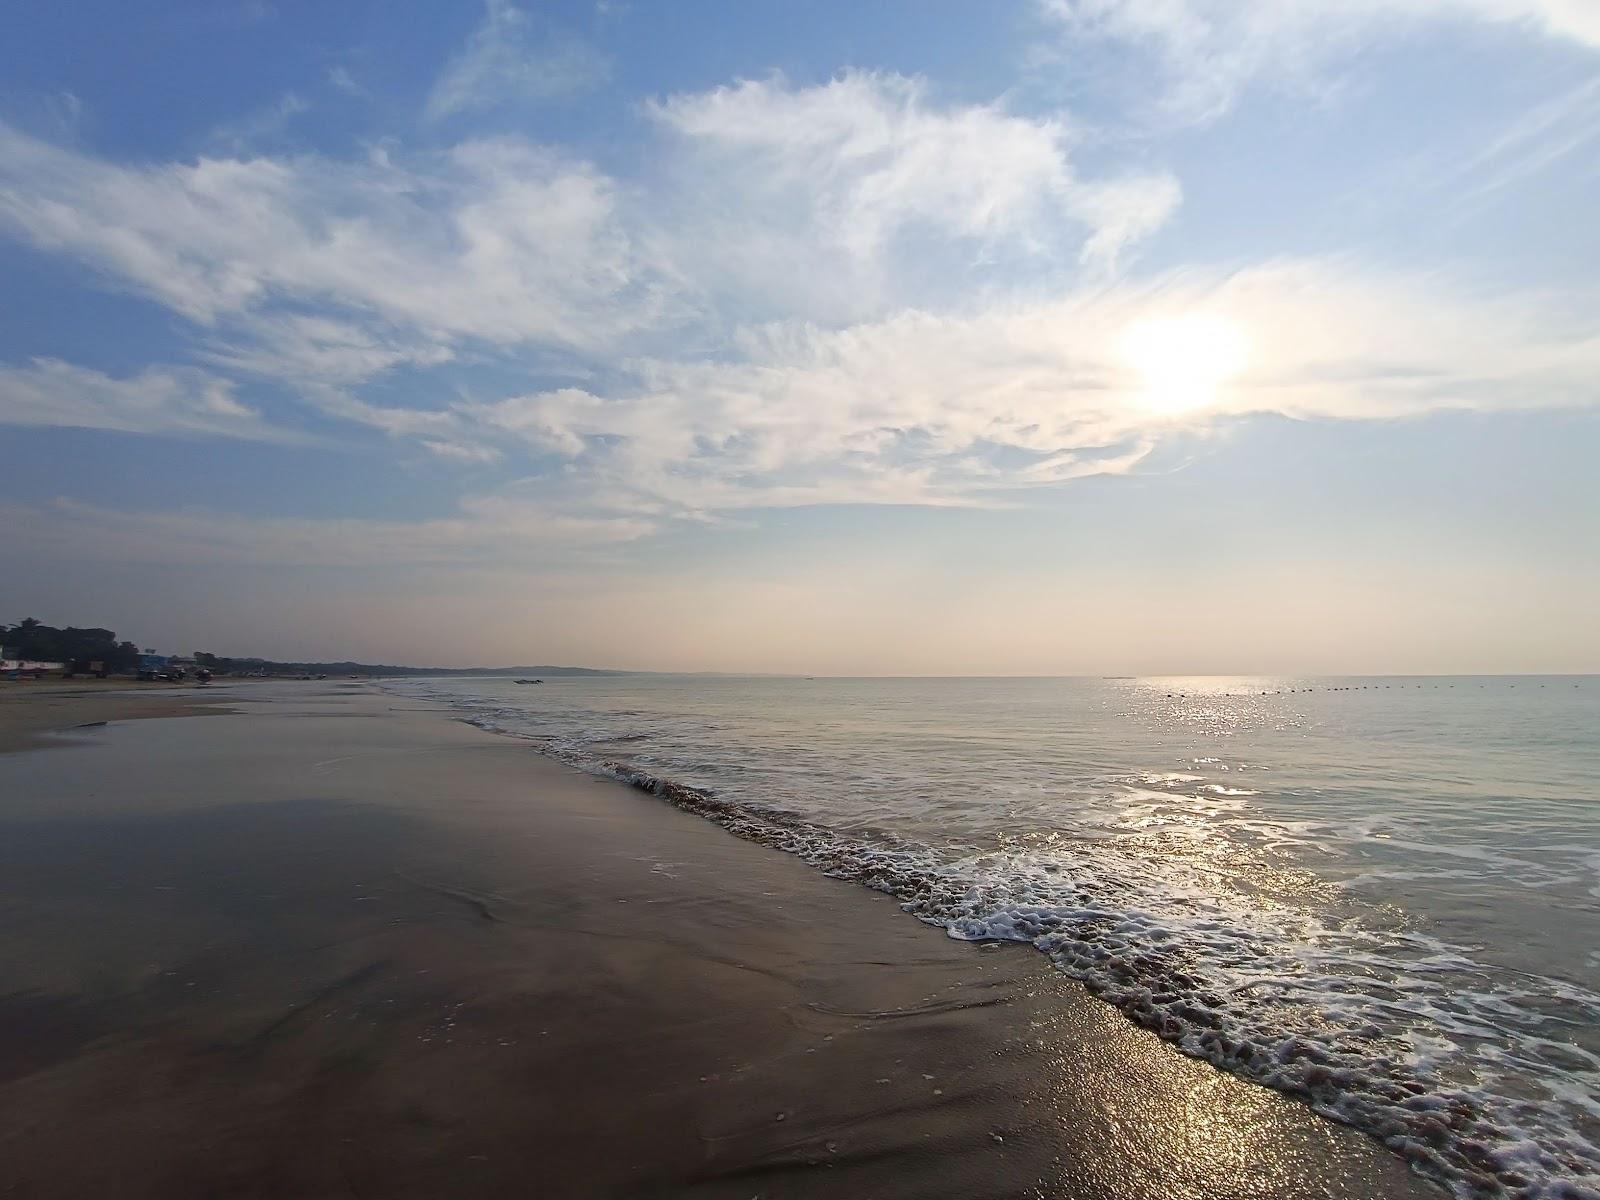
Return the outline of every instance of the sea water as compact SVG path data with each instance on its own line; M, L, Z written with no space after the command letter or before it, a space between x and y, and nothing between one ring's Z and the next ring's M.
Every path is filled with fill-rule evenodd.
M392 686L451 704L477 726L525 738L564 761L632 783L750 838L797 853L827 872L896 894L910 913L960 938L1025 940L1132 1019L1220 1067L1299 1096L1324 1113L1373 1133L1461 1195L1600 1198L1600 677L825 679L629 675L550 678L538 686L484 678L426 679Z

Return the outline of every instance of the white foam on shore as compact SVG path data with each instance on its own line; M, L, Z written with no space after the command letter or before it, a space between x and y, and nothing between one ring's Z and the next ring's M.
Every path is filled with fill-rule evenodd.
M1005 940L1031 943L1090 991L1193 1056L1301 1098L1318 1111L1376 1136L1461 1197L1515 1197L1519 1200L1600 1200L1600 1057L1555 1035L1567 1023L1600 1024L1600 995L1574 984L1541 976L1489 980L1470 952L1411 930L1370 930L1257 897L1247 904L1203 874L1132 857L1116 842L1015 839L1015 845L961 854L917 844L886 830L841 832L786 810L679 783L647 769L648 755L626 763L596 752L595 744L648 743L648 733L542 736L530 732L522 709L464 701L450 692L434 695L469 711L472 725L529 739L547 753L584 770L609 776L715 822L739 836L796 854L825 872L897 896L906 911L964 941ZM1143 777L1136 782L1156 790L1199 780ZM1225 806L1248 791L1211 789L1211 801Z

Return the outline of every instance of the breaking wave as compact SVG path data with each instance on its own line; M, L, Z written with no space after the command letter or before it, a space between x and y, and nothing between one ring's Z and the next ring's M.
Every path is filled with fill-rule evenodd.
M1461 1198L1536 1200L1599 1200L1600 1057L1558 1035L1567 1026L1600 1026L1600 994L1539 975L1490 978L1469 952L1404 927L1374 929L1257 895L1244 902L1204 870L1167 857L1157 868L1115 841L1063 839L1046 830L1021 829L994 844L937 848L854 822L846 832L786 808L686 784L604 753L616 744L648 742L647 732L559 736L529 732L527 712L433 693L471 714L461 718L480 728L523 738L574 767L609 777L717 824L737 836L796 855L824 872L895 896L905 911L959 939L1028 942L1095 995L1185 1052L1245 1078L1301 1098L1316 1111L1373 1135ZM1129 780L1143 786L1193 786L1198 777ZM1247 789L1212 788L1211 793L1252 795Z

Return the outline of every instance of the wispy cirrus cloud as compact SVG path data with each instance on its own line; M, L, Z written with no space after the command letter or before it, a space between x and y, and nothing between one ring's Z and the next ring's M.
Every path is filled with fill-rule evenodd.
M779 76L652 102L648 114L674 141L673 235L691 241L697 254L742 298L768 309L776 302L855 314L916 297L948 294L1002 274L1032 277L1085 261L1103 268L1166 221L1181 201L1175 178L1159 171L1086 178L1071 163L1072 130L1062 119L1011 115L1001 104L940 105L923 81L895 74L847 72L822 85L795 88Z
M287 91L273 102L235 119L222 123L211 132L210 142L234 154L242 154L262 144L285 140L289 134L293 123L311 109L311 104L294 91Z
M334 65L328 69L326 76L327 82L335 89L347 95L355 97L364 97L368 94L367 90L356 78L349 68L343 65Z
M232 381L194 368L150 366L122 378L52 359L40 358L23 365L0 364L0 425L71 427L144 434L226 437L270 441L300 440L295 431L269 423L257 411L236 400Z
M375 408L344 415L433 443L564 459L562 489L623 511L700 517L738 509L813 504L991 505L1029 488L1133 469L1162 439L1252 414L1335 420L1396 420L1445 411L1501 411L1600 404L1600 334L1589 298L1483 293L1457 281L1379 272L1338 260L1287 260L1233 272L1177 271L1143 281L1088 287L1046 300L1001 302L961 313L909 311L832 330L793 321L747 329L738 337L738 356L723 361L647 359L630 362L631 382L605 394L569 387L482 402L458 402L427 416ZM1176 410L1156 391L1170 366L1130 347L1131 330L1192 322L1204 337L1221 328L1242 343L1237 363ZM1179 335L1156 355L1194 353L1193 340Z
M1169 117L1196 122L1212 121L1231 108L1243 90L1257 83L1292 92L1318 91L1329 86L1327 72L1333 64L1378 41L1448 23L1489 23L1600 52L1600 7L1586 0L1285 0L1038 0L1038 8L1058 38L1057 51L1109 41L1150 54L1165 78L1158 104ZM1119 78L1148 94L1148 77L1141 73Z
M1600 143L1600 74L1596 74L1515 118L1502 132L1457 168L1458 176L1472 179L1474 192L1481 194L1499 190L1554 165L1570 155Z
M319 315L300 312L269 312L251 315L242 328L236 323L224 325L212 338L202 341L196 352L205 361L218 367L286 380L317 389L362 383L399 367L432 367L451 361L455 356L449 339L389 325L378 320Z
M397 148L354 161L307 155L127 165L46 144L0 126L0 225L173 309L196 325L195 353L214 370L274 377L325 413L462 464L527 464L544 512L570 520L702 518L746 508L827 503L994 504L1023 489L1132 469L1169 434L1256 412L1299 417L1389 419L1437 411L1594 403L1600 360L1588 297L1491 294L1337 260L1273 261L1252 267L1135 274L1114 264L1174 213L1178 184L1162 172L1084 173L1074 162L1075 131L1064 118L1014 115L1002 104L942 104L921 80L854 71L806 88L775 77L656 100L645 111L660 140L660 176L625 187L590 164L516 138L468 140L440 153L407 155ZM1126 353L1128 331L1145 321L1216 319L1249 348L1197 403L1178 413L1149 401L1151 365ZM480 354L534 382L483 392L443 388L425 373ZM584 386L561 386L540 378L551 353L567 356ZM380 401L365 387L381 375L407 383L402 403ZM1157 355L1195 353L1181 337Z
M657 101L648 111L664 142L661 178L626 189L592 165L518 138L470 139L438 153L407 155L397 148L354 160L302 155L201 158L192 162L122 164L47 143L0 124L0 225L39 247L81 260L114 285L151 297L204 328L202 354L217 365L342 387L398 367L438 365L470 342L511 353L535 348L603 359L627 343L684 329L710 347L753 315L837 323L986 287L1105 267L1168 218L1180 199L1175 181L1159 173L1087 178L1070 163L1070 130L1054 119L1013 117L998 105L939 105L917 79L856 73L805 89L774 79Z
M435 121L462 114L495 109L509 104L545 101L583 91L604 83L610 75L610 61L586 41L553 27L506 0L486 0L484 20L471 36L467 45L448 62L426 100L426 118Z
M653 285L619 216L615 183L589 166L516 139L466 141L443 153L401 162L380 153L358 162L310 156L222 158L131 167L54 146L0 124L0 225L42 249L82 260L115 285L153 298L207 329L260 330L269 348L293 334L305 349L300 358L356 340L384 344L400 360L433 361L461 338L496 344L540 343L594 351L621 333L658 319ZM356 334L292 321L309 310L317 319L362 327Z

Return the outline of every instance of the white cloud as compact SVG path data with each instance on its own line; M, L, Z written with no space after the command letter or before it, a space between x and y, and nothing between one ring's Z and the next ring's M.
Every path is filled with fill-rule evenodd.
M296 361L338 350L337 378L370 345L395 361L435 361L463 337L498 344L536 343L594 351L627 331L655 321L661 303L618 216L614 184L590 167L515 139L467 142L408 166L378 154L365 162L340 162L317 157L218 159L129 167L49 145L0 124L0 227L8 227L39 247L76 257L203 325L259 334L261 350L275 351L289 338L302 346ZM354 330L328 341L292 319L308 307Z
M1328 260L1134 278L1105 266L1170 216L1178 189L1165 175L1086 178L1071 164L1072 130L1060 121L1016 116L999 105L939 105L920 81L856 72L806 89L773 78L657 102L648 111L663 136L663 174L625 190L591 166L515 139L468 141L439 154L339 162L309 155L129 167L45 144L0 126L0 221L37 245L74 256L205 326L199 352L211 366L285 379L321 410L465 464L521 459L546 477L539 501L547 513L711 516L756 506L825 503L999 504L1012 490L1131 468L1168 433L1247 413L1390 419L1446 409L1592 403L1600 362L1586 298L1481 294L1455 283L1383 274ZM1196 317L1230 322L1252 348L1244 370L1188 413L1161 412L1119 347L1140 320ZM489 349L497 369L526 370L565 354L584 387L538 384L508 398L434 394L430 370ZM413 370L404 404L378 404L360 386L379 374Z
M274 102L257 109L241 118L223 123L213 130L210 141L237 154L258 143L282 139L296 119L311 110L311 105L292 90L285 93Z
M550 29L541 29L535 19L506 0L486 0L485 18L462 51L450 60L429 95L425 115L434 121L458 114L491 109L510 103L541 101L582 91L603 83L610 75L609 61L590 45L573 36Z
M363 97L368 94L366 90L357 80L351 71L343 65L336 65L328 69L327 76L328 83L336 89L350 96Z
M267 424L257 412L234 399L232 382L192 368L152 366L123 379L53 359L36 359L26 366L0 365L0 425L76 427L149 434L218 436L262 440L291 440L294 433Z
M1012 116L997 105L938 105L921 82L894 75L851 74L815 88L792 88L774 79L672 98L650 107L666 151L661 175L628 190L587 164L516 138L468 140L439 153L406 155L392 148L352 162L313 155L262 156L132 165L50 145L0 123L0 225L42 248L80 259L115 284L155 299L209 330L201 353L214 364L311 385L346 387L401 366L438 366L470 342L518 355L533 351L605 361L687 330L712 352L752 316L840 323L995 287L1057 286L1085 261L1100 271L1166 219L1178 202L1177 184L1162 174L1084 179L1068 162L1069 132L1059 121Z
M819 314L870 312L912 294L947 293L999 275L1037 277L1086 258L1103 267L1166 220L1180 200L1177 183L1164 173L1098 180L1080 179L1068 159L1072 133L1060 120L1014 116L999 105L937 105L920 79L850 71L823 85L796 89L777 77L651 103L650 116L677 138L671 236L687 246L700 271L769 313L777 303Z
M1279 88L1320 90L1328 84L1322 75L1328 64L1359 49L1374 38L1408 33L1442 21L1476 21L1517 28L1591 49L1600 49L1600 5L1591 0L1038 0L1040 9L1073 46L1076 42L1109 39L1153 52L1168 75L1167 111L1185 120L1205 121L1224 113L1244 88L1261 80ZM1143 75L1132 73L1139 87L1149 87ZM1076 66L1070 55L1061 65Z
M1150 281L1088 288L1048 301L997 303L962 314L909 312L836 330L786 322L744 332L735 358L724 361L639 360L632 364L635 385L604 396L575 387L454 406L428 417L379 409L347 416L460 447L561 455L568 463L561 487L623 511L701 515L762 506L832 503L990 504L1020 490L1086 475L1127 471L1166 436L1254 413L1329 419L1400 419L1448 410L1500 410L1600 404L1600 331L1584 298L1477 294L1459 282L1374 273L1335 261L1285 262L1224 274L1179 271ZM1148 363L1132 362L1123 351L1129 331L1154 321L1199 321L1235 332L1242 345L1238 370L1187 411L1172 412L1153 395ZM1159 377L1204 374L1204 363L1158 363Z
M1600 140L1600 75L1596 75L1519 115L1502 132L1457 168L1457 179L1470 178L1477 194L1496 191L1552 166L1560 160Z
M266 313L252 316L243 329L244 337L229 336L231 329L212 339L200 355L214 365L266 376L290 379L313 389L359 383L399 366L435 367L456 357L446 338L417 331L405 331L377 321L361 321L298 313Z
M466 463L486 464L498 461L502 456L496 448L486 445L423 438L420 444L428 451L440 457Z

